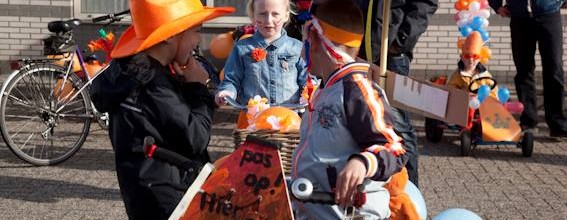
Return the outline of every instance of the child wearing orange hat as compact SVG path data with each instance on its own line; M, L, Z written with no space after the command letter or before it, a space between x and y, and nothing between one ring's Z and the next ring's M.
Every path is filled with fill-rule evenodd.
M200 0L129 0L132 18L132 24L122 35L111 53L113 60L108 69L99 75L93 82L91 89L91 97L98 110L110 113L109 134L115 155L115 165L120 190L129 219L167 219L183 196L183 192L175 188L192 184L195 173L146 157L142 151L144 137L153 136L156 145L178 153L195 162L195 170L199 170L202 165L210 160L206 149L211 135L212 117L215 104L212 96L205 85L208 75L191 54L200 41L200 27L203 22L234 11L234 8L216 8L204 7Z
M485 67L485 66L480 63L481 55L480 55L483 42L482 38L479 32L473 31L466 39L463 45L462 50L461 58L458 63L458 69L450 77L447 85L468 91L471 83L476 82L472 87L474 89L478 89L482 84L491 86L494 82L491 75ZM497 94L498 88L496 86L492 89L491 96L497 99ZM486 79L479 79L484 78Z

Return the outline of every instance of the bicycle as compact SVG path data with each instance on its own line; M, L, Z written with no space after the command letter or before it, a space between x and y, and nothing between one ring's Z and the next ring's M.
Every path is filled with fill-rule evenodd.
M97 111L91 103L88 88L94 78L109 66L98 64L96 56L92 55L84 59L82 53L74 38L74 31L81 23L77 18L64 21L54 21L48 23L48 30L54 34L44 41L44 54L48 58L34 59L23 59L19 61L21 68L13 72L4 83L0 92L0 132L7 146L16 156L24 161L38 166L58 164L68 159L78 151L85 141L90 129L91 120L96 120L104 130L108 124L108 114ZM104 21L108 22L99 31L100 37L108 37L104 29L112 24L120 21L129 14L129 10L117 13L109 14L91 19L95 23Z

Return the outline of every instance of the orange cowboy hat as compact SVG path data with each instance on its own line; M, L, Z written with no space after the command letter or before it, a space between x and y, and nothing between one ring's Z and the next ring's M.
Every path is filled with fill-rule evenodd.
M190 28L212 19L235 11L234 7L204 7L200 0L129 0L129 5L131 10L132 24L121 36L111 53L111 58L119 58L129 56L149 48L157 44Z

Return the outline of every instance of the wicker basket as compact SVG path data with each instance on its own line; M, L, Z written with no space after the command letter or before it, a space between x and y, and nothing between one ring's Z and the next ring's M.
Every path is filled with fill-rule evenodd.
M243 144L247 136L251 134L253 135L281 145L280 152L283 168L286 175L290 175L291 169L292 159L292 155L294 150L299 143L300 139L300 135L298 130L282 133L275 131L264 130L256 131L252 131L245 129L236 129L233 134L234 138L235 148Z

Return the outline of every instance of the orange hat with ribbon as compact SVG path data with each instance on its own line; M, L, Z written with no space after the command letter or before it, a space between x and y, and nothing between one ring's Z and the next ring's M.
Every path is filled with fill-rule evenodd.
M467 54L480 55L481 50L483 43L482 37L481 36L479 32L475 31L472 31L466 39L463 45L462 52L462 54Z
M218 7L212 8L203 6L200 0L129 0L132 18L132 24L121 36L111 53L111 58L119 58L129 56L149 48L192 27L196 26L204 22L235 11L233 7Z

